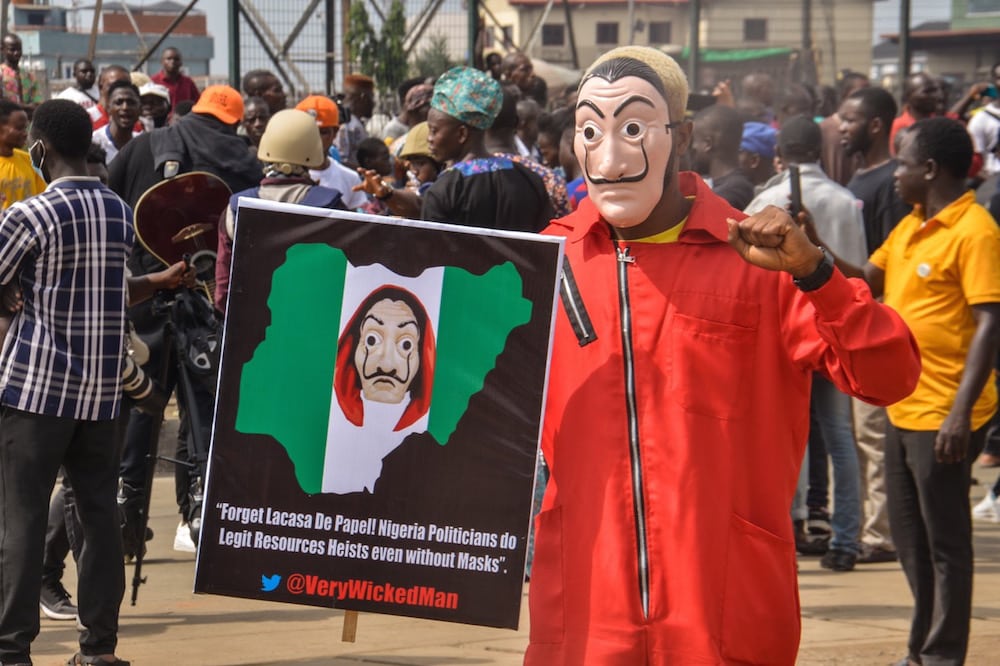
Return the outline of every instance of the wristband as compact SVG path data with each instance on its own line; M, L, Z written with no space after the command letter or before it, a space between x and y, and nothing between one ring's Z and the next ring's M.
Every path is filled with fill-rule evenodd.
M793 278L793 282L801 291L806 292L813 291L818 289L827 283L833 274L834 268L834 260L831 254L823 247L818 247L824 256L820 263L813 273L800 278Z

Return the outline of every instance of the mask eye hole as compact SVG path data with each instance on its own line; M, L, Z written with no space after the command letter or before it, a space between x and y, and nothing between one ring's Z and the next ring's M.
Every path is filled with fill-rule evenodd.
M588 120L578 131L582 136L585 142L590 143L600 141L603 137L603 132L596 124Z
M633 120L625 123L621 128L621 133L625 138L632 139L638 139L644 136L648 127L642 122Z
M381 336L374 332L370 332L365 335L365 346L370 349L379 345L382 341Z

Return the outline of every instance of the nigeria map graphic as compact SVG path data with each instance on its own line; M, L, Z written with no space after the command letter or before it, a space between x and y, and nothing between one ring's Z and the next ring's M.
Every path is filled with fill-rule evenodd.
M271 318L264 337L242 369L235 429L245 434L269 435L283 447L293 464L298 485L308 494L371 491L381 469L381 459L411 434L426 433L445 447L475 394L482 390L487 374L493 370L511 332L531 319L532 304L523 294L522 278L512 263L499 264L480 276L454 266L431 266L415 277L399 276L383 265L353 266L340 249L319 243L293 245L288 251L284 263L274 272L268 302Z

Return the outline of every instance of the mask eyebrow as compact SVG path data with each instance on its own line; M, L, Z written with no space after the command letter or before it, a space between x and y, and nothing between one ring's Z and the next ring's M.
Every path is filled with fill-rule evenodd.
M583 107L587 107L593 110L597 114L599 118L604 119L605 115L598 106L589 100L585 99L579 101L576 107L577 111L578 110Z
M646 97L641 95L632 95L621 103L615 110L613 113L613 117L617 117L622 112L624 108L633 103L640 103L645 104L655 109L654 103Z

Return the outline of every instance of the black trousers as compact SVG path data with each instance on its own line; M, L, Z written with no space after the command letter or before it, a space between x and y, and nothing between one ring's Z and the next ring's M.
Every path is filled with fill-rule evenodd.
M117 642L119 609L124 593L125 577L116 496L118 464L116 421L85 421L28 413L6 407L0 409L0 603L0 663L30 663L30 647L40 628L38 607L41 583L43 555L49 499L61 464L64 468L76 495L76 505L83 531L83 546L79 560L78 608L80 621L87 627L80 635L80 650L85 655L114 653Z
M962 463L944 464L934 461L935 431L914 431L898 429L890 424L887 431L885 460L888 510L891 533L914 600L914 608L908 645L909 658L925 666L963 664L967 649L972 600L973 564L971 510L969 497L971 464L982 450L987 428L981 428L972 434L968 454Z
M64 472L62 481L50 502L46 532L43 566L43 582L56 583L61 581L65 566L65 559L71 551L75 562L78 561L82 549L83 541L82 529L75 507L75 495L67 477Z

